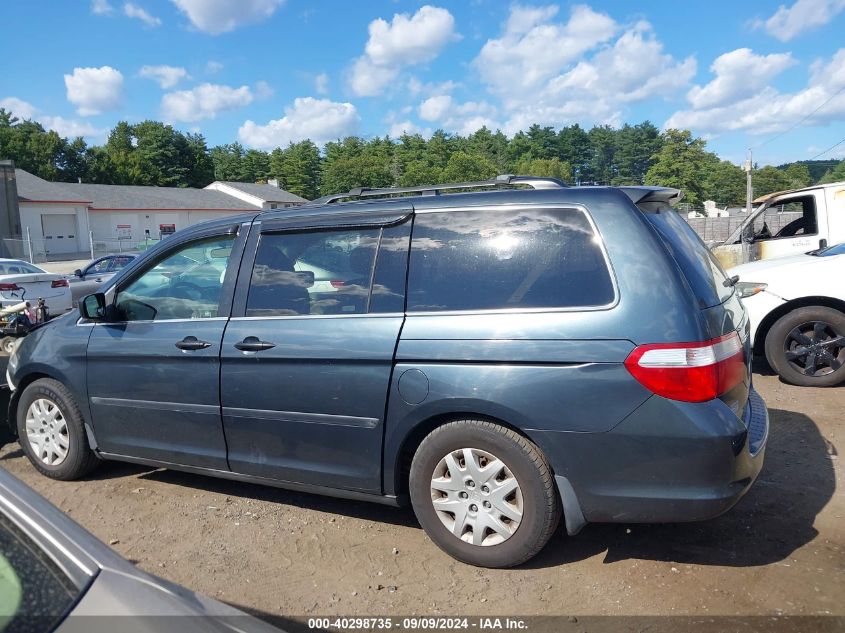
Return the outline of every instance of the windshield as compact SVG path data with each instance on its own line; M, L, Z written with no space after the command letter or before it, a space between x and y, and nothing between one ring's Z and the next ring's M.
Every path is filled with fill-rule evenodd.
M45 553L42 549L22 532L5 516L0 513L0 631L30 631L33 622L38 622L40 630L51 631L76 601L79 591L71 581Z

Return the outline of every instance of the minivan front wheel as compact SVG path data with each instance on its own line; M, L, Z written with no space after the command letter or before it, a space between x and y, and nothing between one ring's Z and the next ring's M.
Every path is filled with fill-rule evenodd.
M44 378L35 381L23 390L17 409L17 421L19 442L28 459L37 470L48 477L61 480L72 480L83 476L99 463L99 459L91 449L85 432L82 415L72 395L61 383L55 380Z
M526 561L539 552L553 534L560 517L560 506L549 466L539 449L526 438L500 425L484 420L461 420L448 423L432 431L421 443L412 461L410 477L410 494L415 513L425 531L436 544L455 558L471 564L488 567L511 567Z

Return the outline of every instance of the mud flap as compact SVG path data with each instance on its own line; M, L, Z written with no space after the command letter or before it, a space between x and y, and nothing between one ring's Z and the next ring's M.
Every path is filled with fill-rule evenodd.
M12 393L8 386L4 384L0 384L0 448L17 440L16 435L13 431L14 420L10 420L9 409Z

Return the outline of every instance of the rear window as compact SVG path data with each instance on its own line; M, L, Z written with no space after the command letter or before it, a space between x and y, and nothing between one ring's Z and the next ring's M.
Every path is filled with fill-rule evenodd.
M408 311L430 311L603 306L613 302L615 294L610 272L600 247L600 241L583 211L572 209L531 209L446 212L417 214L413 230L408 285Z
M701 308L706 308L718 305L730 298L734 290L731 284L725 285L727 275L711 252L689 224L671 207L666 206L653 212L647 212L643 215L655 229L677 263L690 286Z

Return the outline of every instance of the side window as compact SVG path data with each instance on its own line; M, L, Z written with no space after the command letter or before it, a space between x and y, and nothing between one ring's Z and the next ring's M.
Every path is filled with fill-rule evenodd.
M220 295L235 236L224 236L189 243L169 253L125 287L119 290L115 301L116 319L127 321L197 318L210 318L218 316Z
M811 195L797 198L791 198L772 204L756 217L752 223L753 237L754 241L814 235L818 234L818 225L815 198Z
M246 316L279 316L333 314L359 314L367 312L374 265L381 229L359 229L339 231L314 231L295 233L263 234L259 241L247 301Z
M597 237L584 212L571 209L553 210L469 211L417 214L415 221L411 249L408 285L408 311L428 311L602 306L614 300L613 283Z

